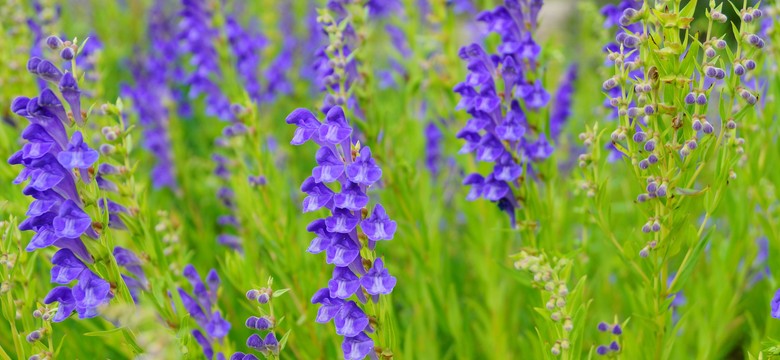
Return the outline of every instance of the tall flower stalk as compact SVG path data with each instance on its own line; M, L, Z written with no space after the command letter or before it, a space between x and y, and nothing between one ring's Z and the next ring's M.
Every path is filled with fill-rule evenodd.
M50 61L32 57L27 64L28 71L56 87L58 93L47 87L34 98L18 97L12 102L11 111L29 120L30 124L21 135L28 142L8 160L10 164L25 166L14 182L18 184L28 181L23 193L34 198L27 213L28 218L18 225L20 230L36 232L25 250L33 251L51 246L60 248L52 258L51 282L60 285L52 289L43 301L47 304L56 302L60 305L52 321L63 321L76 311L81 319L98 316L98 308L113 298L117 288L125 302L131 301L126 285L119 273L119 261L109 254L106 244L101 241L101 235L110 227L118 227L117 221L110 216L122 207L103 197L103 192L113 190L113 184L104 177L103 166L95 167L99 160L110 153L113 145L102 144L99 152L90 147L84 134L89 113L82 111L80 90L74 73L62 70ZM65 127L74 124L81 129L69 134ZM75 56L80 53L76 43L70 49ZM74 72L76 62L73 57L63 56L67 60L71 60ZM109 208L102 218L97 208ZM92 215L86 213L91 207L94 211Z
M608 56L615 74L603 83L603 88L610 96L609 103L617 109L618 125L611 135L612 145L623 154L637 181L637 188L642 188L635 201L646 218L636 226L644 233L639 256L649 259L652 274L644 276L656 297L653 312L656 327L656 355L661 356L666 339L668 323L666 298L680 291L708 240L706 229L711 216L723 197L729 182L736 179L736 170L744 156L744 140L738 137L738 127L750 122L759 95L745 84L747 77L757 66L758 55L765 44L755 32L762 11L749 7L746 0L739 11L742 22L734 26L734 43L714 36L712 25L729 21L722 11L722 6L711 0L707 12L708 26L703 38L692 37L689 31L697 1L692 1L682 8L679 1L658 1L653 5L647 2L639 6L625 7L618 19L621 28L616 38L617 46ZM677 271L670 270L670 260L680 251L686 251ZM699 209L704 210L703 218L697 222L688 218ZM665 279L673 274L670 281L649 281L648 277ZM617 249L624 253L624 248L616 242ZM621 89L612 97L614 89Z
M382 171L373 158L370 149L352 141L353 130L340 106L334 106L328 111L323 124L307 109L297 109L287 117L286 122L297 126L292 144L301 145L310 140L321 146L316 155L317 165L312 171L312 176L306 179L300 189L308 195L303 202L303 212L309 212L327 208L331 216L313 221L307 229L316 236L307 250L312 253L326 253L326 262L335 265L332 277L327 286L313 295L312 303L321 304L315 321L322 323L334 320L337 334L345 337L341 348L346 359L362 359L368 356L374 359L387 352L391 354L388 343L381 342L379 334L386 331L389 324L380 323L388 309L385 302L380 301L380 295L389 295L395 286L396 278L390 275L376 251L377 241L392 240L396 230L396 223L389 218L381 204L376 204L369 210L370 199L366 191L380 180ZM341 189L338 193L332 188Z
M542 84L543 67L539 60L542 49L534 38L542 3L538 0L509 0L491 11L482 12L477 19L485 23L490 31L498 34L502 40L495 53L489 53L479 44L471 44L460 49L459 56L467 62L468 74L464 82L457 85L454 90L462 97L456 109L466 110L472 117L456 136L466 142L460 153L475 153L477 161L493 163L493 171L485 176L476 172L465 177L463 184L471 186L468 200L483 198L498 204L499 208L507 213L513 227L517 225L516 211L522 207L522 201L533 191L527 180L539 176L532 164L543 161L551 156L554 149L548 138L558 134L567 117L563 107L568 106L565 87L556 106L556 115L548 118L546 109L552 98Z

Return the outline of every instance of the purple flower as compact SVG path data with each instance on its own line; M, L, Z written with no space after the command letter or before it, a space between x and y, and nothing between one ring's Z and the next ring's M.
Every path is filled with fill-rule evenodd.
M333 234L327 230L327 226L325 220L321 219L317 219L307 226L307 231L314 233L316 236L311 242L309 247L308 247L307 251L314 254L323 252L332 244L335 234Z
M368 146L360 149L359 156L350 164L346 168L346 174L350 181L361 185L370 186L380 179L382 175L382 170L377 166L375 161L371 156L371 152Z
M341 308L335 317L336 334L348 337L353 337L364 331L369 325L369 319L360 307L353 301L347 301Z
M338 157L329 147L322 147L317 151L316 158L318 166L313 168L312 175L316 182L332 182L337 180L344 172L345 168L343 160Z
M340 193L334 195L334 204L336 207L343 208L355 211L359 211L368 204L369 198L363 191L357 183L350 183L345 187L344 187Z
M293 124L297 126L291 144L296 145L301 145L317 134L321 124L316 118L312 112L306 109L300 108L295 110L290 114L287 117L285 121L289 124ZM320 138L315 136L315 140Z
M212 311L216 304L216 296L220 282L216 271L212 269L206 277L207 288L194 266L190 264L184 268L183 274L193 287L192 296L183 289L178 287L178 293L186 311L193 317L200 328L193 331L193 335L201 347L205 355L210 359L214 355L212 344L217 341L219 341L227 335L231 327L231 323L224 319L219 311ZM217 356L222 356L221 353Z
M326 250L326 263L333 264L339 267L344 267L349 266L359 255L361 247L346 234L335 234L332 242Z
M571 114L572 98L574 91L574 83L577 77L577 65L571 65L565 75L564 79L562 80L555 97L550 118L550 137L556 141Z
M62 249L56 252L52 258L51 281L58 284L68 284L79 277L82 272L89 271L84 263L75 256L72 251L66 249Z
M44 304L50 304L54 302L58 302L58 307L57 312L51 320L55 322L60 322L68 318L75 309L76 311L76 303L70 288L65 286L60 286L52 289L43 300Z
M87 169L93 165L98 160L99 156L98 152L95 150L90 148L84 141L80 131L75 131L70 142L65 150L59 153L57 157L60 164L69 169L77 168L80 169Z
M332 190L322 183L318 183L313 177L308 177L301 186L301 191L305 192L308 196L303 201L303 212L309 212L319 209L329 204L334 199L334 193Z
M348 138L352 133L352 129L347 122L344 112L340 107L333 107L328 112L326 116L326 120L318 130L320 139L325 142L335 145L341 143Z
M430 122L425 126L424 134L426 141L425 167L431 172L434 177L438 176L441 167L442 155L441 142L443 135L438 126L434 122Z
M376 259L372 267L360 280L360 284L366 291L368 293L372 295L383 295L390 294L396 284L396 278L390 275L388 271L384 266L382 259Z
M771 316L777 319L780 319L780 289L778 289L773 298L770 304L771 306Z
M360 222L360 216L349 211L348 209L336 208L333 211L333 215L325 219L325 223L328 232L335 233L351 233Z
M78 238L91 227L92 222L89 216L72 200L66 200L60 207L58 214L52 221L53 227L56 235L60 237L69 238Z
M484 177L479 174L474 173L469 175L464 178L463 185L471 186L470 190L467 196L467 200L473 201L481 197L484 191L484 185L485 181Z
M345 338L342 344L342 349L345 359L352 360L358 360L363 359L374 351L374 341L364 333L362 332L354 336Z
M359 279L348 267L335 267L332 278L328 283L328 288L330 292L330 296L333 298L344 299L348 298L357 292L365 278Z
M110 288L110 284L90 271L85 271L78 277L78 283L72 289L73 297L76 303L76 309L81 319L97 316L97 308L108 301L111 297Z
M315 320L319 323L326 323L336 317L344 304L344 300L330 296L330 291L328 288L324 288L315 293L311 300L312 304L321 304Z
M361 227L368 238L373 241L388 240L392 239L396 230L396 222L391 220L386 213L384 208L381 204L377 204L374 208L370 216L361 223Z

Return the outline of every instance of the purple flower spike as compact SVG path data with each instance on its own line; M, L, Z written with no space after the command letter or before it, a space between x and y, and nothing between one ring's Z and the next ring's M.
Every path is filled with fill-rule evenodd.
M51 320L55 322L60 322L68 318L75 309L76 311L76 303L71 289L65 286L59 286L59 287L52 288L44 299L44 304L50 304L54 302L58 302L58 307L56 315Z
M111 297L110 290L110 284L90 271L84 271L78 280L78 284L72 288L72 293L77 305L77 310L80 319L95 317L97 314L97 308L108 301Z
M342 349L345 359L350 360L360 360L364 358L374 351L374 341L364 333L362 332L355 336L345 338L342 344Z
M395 233L397 227L396 222L390 219L385 210L381 204L376 204L371 215L361 223L361 227L366 236L371 240L376 241L392 239Z
M303 201L303 212L309 212L314 211L327 205L334 197L334 192L325 185L321 183L317 183L313 177L308 177L301 186L301 191L302 191L309 195Z
M351 213L348 209L337 208L333 210L333 215L325 219L325 223L328 232L335 233L350 233L357 226L360 221L360 215Z
M359 211L368 204L369 198L356 183L351 183L344 188L343 188L341 193L335 194L334 198L333 198L335 206L340 208L344 208L355 211Z
M78 87L78 84L76 80L70 72L66 72L59 82L59 89L63 96L63 97L69 105L73 116L77 124L83 125L84 121L81 115L80 98L81 93Z
M328 283L328 288L330 292L331 298L346 299L357 292L361 285L361 281L348 267L335 267L332 278Z
M382 259L376 259L371 269L360 279L360 283L366 291L368 293L372 295L381 295L390 294L396 284L396 278L390 275L388 271L384 266Z
M56 235L60 237L69 238L77 238L90 228L92 222L90 218L74 201L69 199L64 202L61 206L57 217L53 218L53 227Z
M67 284L78 278L83 271L89 271L84 263L75 256L72 251L66 249L62 249L56 252L52 258L52 264L54 265L51 270L51 282L59 284Z
M312 175L316 182L335 182L344 172L345 167L343 160L338 156L328 147L321 147L316 154L316 159L318 166L313 168Z
M321 125L312 112L306 109L301 108L294 110L286 119L287 124L295 124L297 127L291 144L296 145L301 145L316 135Z
M352 337L356 336L369 326L369 320L366 314L358 306L355 302L349 301L342 306L335 318L336 334L348 337Z
M339 144L346 140L352 134L352 130L347 121L344 113L341 107L335 106L328 111L325 122L319 129L319 135L321 140L334 145Z
M347 234L336 234L331 245L326 250L326 262L341 267L349 266L359 255L360 251L360 247Z
M350 181L363 185L370 186L380 179L382 175L382 170L377 166L375 161L372 157L369 147L362 147L359 155L354 162L347 166L346 173Z
M84 142L83 137L80 131L75 131L65 151L59 152L57 159L65 168L71 169L75 168L82 169L87 169L98 160L99 154L96 150L92 149Z
M317 291L312 298L311 302L314 304L319 304L321 305L318 311L315 321L319 323L326 323L332 319L338 314L345 302L341 299L331 297L329 288L324 288Z

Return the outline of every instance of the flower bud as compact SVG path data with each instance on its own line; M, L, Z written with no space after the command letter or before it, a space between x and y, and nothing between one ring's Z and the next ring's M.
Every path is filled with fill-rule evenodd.
M40 330L36 330L27 335L26 340L28 342L32 343L37 341L41 339L42 338L42 334Z
M75 54L74 50L72 48L68 47L64 47L60 52L60 56L63 60L70 61L74 58Z
M51 36L50 36L46 39L46 43L49 48L53 50L59 49L63 44L62 40L57 36L53 35Z
M651 139L647 141L644 146L645 151L651 152L655 149L656 145L656 141L655 139Z
M648 162L652 165L652 164L656 164L658 162L658 158L656 154L652 153L654 154L650 154L650 155L647 159Z
M741 76L745 74L746 72L745 68L744 66L740 64L736 64L734 67L734 74L738 76Z
M695 103L696 101L696 94L693 93L693 92L689 92L684 99L685 103L689 105L691 105Z
M647 258L649 255L649 248L646 246L640 250L639 255L639 256L643 258Z
M702 126L703 126L700 120L699 119L695 119L692 124L692 128L694 131L698 131L702 130Z

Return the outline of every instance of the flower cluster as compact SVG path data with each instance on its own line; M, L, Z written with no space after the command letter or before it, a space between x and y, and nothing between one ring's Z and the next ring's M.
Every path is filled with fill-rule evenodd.
M29 251L54 246L61 248L52 258L53 267L51 279L53 283L65 285L77 280L73 287L61 286L52 289L43 301L48 304L58 302L60 307L53 321L63 321L75 310L82 319L96 316L98 307L111 299L113 295L108 282L89 269L85 263L93 263L93 258L82 239L86 237L93 241L100 237L96 229L102 229L100 222L93 226L93 219L84 211L85 207L97 201L98 205L107 206L110 213L121 210L121 206L107 199L93 199L83 198L77 187L78 181L87 184L94 179L102 190L111 190L112 183L103 178L101 169L112 168L101 163L96 172L93 166L101 155L86 143L82 131L76 131L69 137L64 125L84 125L86 114L81 112L81 91L72 72L62 72L53 62L33 57L27 62L27 69L40 78L57 86L61 97L67 102L67 109L53 89L45 88L36 98L18 97L12 103L11 110L18 115L27 118L31 123L21 135L28 142L8 160L11 165L20 164L25 167L13 183L19 184L29 179L23 193L36 199L31 203L27 213L29 217L19 225L20 230L33 230L35 234L25 249ZM113 225L110 217L108 226Z
M174 100L170 85L177 70L169 61L171 57L177 57L177 43L172 22L165 15L160 5L156 5L150 13L151 18L148 27L148 34L150 41L150 53L140 59L133 69L135 87L125 87L123 91L125 95L131 98L138 115L139 122L143 129L143 146L154 155L156 161L151 173L152 184L156 188L177 188L171 141L168 130L170 117L168 105Z
M187 265L183 271L183 275L190 283L193 289L191 295L181 288L178 288L178 293L187 312L194 318L200 329L193 330L192 335L201 347L206 358L210 360L214 358L215 353L213 347L215 341L221 341L228 333L232 325L223 318L220 312L216 308L217 293L220 285L220 278L214 269L210 270L205 279L205 284L193 265ZM217 358L222 360L225 356L218 352Z
M303 201L303 212L309 212L327 207L331 215L323 219L316 220L309 225L307 230L316 236L307 250L312 253L326 252L326 262L336 266L327 287L320 290L313 296L312 302L321 305L316 318L316 322L325 323L335 318L336 333L345 337L342 348L346 359L362 359L374 350L374 342L367 334L377 330L377 318L370 318L366 311L368 307L360 305L368 302L367 295L378 304L380 295L390 294L396 284L396 278L390 275L381 258L375 258L374 252L377 241L391 240L396 230L396 223L390 219L381 205L377 204L369 211L369 197L365 192L380 180L382 171L373 158L369 148L353 144L351 138L352 130L340 106L330 108L323 124L307 109L297 109L287 117L286 122L298 126L291 144L300 146L311 139L321 147L316 154L317 166L312 170L312 175L303 182L301 190L308 195ZM336 193L328 184L340 184L340 192ZM354 295L360 304L350 298Z
M267 102L271 102L278 96L288 94L293 91L293 86L289 74L293 67L294 63L294 51L299 41L293 36L285 35L282 40L280 49L278 53L268 66L264 72L265 90L263 101ZM280 29L283 34L292 34L294 31L295 18L290 3L283 4ZM312 40L316 40L318 36L312 36Z
M259 102L262 96L262 90L259 77L260 65L260 54L269 41L258 31L249 27L244 28L235 16L226 16L225 33L232 52L236 60L236 70L240 78L245 89L253 101Z
M565 337L556 341L551 349L551 353L556 356L569 349L571 345L569 334L574 330L574 325L571 312L567 307L567 297L569 294L569 290L565 280L560 275L562 271L569 263L564 259L554 259L553 262L548 261L547 256L543 254L534 254L526 251L522 251L517 255L518 257L514 264L516 268L527 272L533 276L533 286L537 288L541 289L547 300L545 307L550 313L550 318L553 322L561 324L562 333Z
M574 93L574 84L577 78L578 70L576 65L571 65L566 72L554 97L550 118L550 138L557 141L560 136L566 123L571 115L571 109L573 100L572 97Z
M599 355L607 355L611 353L619 353L621 349L619 341L619 336L623 334L621 325L616 323L614 324L608 324L605 322L600 322L597 326L598 331L608 333L615 337L608 345L601 345L596 348L596 353Z
M277 320L274 315L273 308L272 299L277 296L282 294L288 290L284 289L276 292L272 291L272 279L269 277L268 287L249 290L246 294L247 300L256 301L260 304L268 306L268 312L260 307L261 317L251 316L246 320L245 325L248 329L257 331L266 332L265 337L258 334L252 334L246 341L247 346L261 353L268 358L272 358L277 357L286 340L282 339L282 345L278 340L276 335L277 327ZM231 356L230 360L250 360L257 359L256 355L237 352Z
M712 1L708 13L710 26L704 42L690 42L681 37L667 37L661 49L653 49L650 39L669 28L684 30L689 28L694 8L689 6L674 14L643 6L637 8L634 2L624 2L625 7L616 22L621 26L617 38L619 44L609 49L608 60L614 63L615 74L604 82L603 87L610 96L609 102L617 109L620 124L612 134L612 146L621 151L646 181L644 185L646 192L638 195L637 202L642 203L657 200L669 208L675 207L670 199L673 194L693 185L701 171L686 173L688 169L703 168L711 148L741 156L743 140L736 137L737 123L748 114L743 108L756 104L758 94L741 84L747 74L758 66L753 59L765 44L760 37L748 31L750 24L761 16L761 10L749 8L742 9L743 20L736 34L738 45L735 52L729 51L726 40L710 35L713 22L725 23L727 19L721 11L722 4L717 6ZM659 243L666 210L655 206L641 231L655 235L639 254L645 258ZM716 134L708 108L712 94L727 95L720 101L724 108L719 112L723 123L720 134ZM668 61L680 61L683 66L679 71L666 68ZM721 166L731 179L737 175L727 166ZM617 15L608 11L612 23ZM612 92L618 88L622 89L613 97ZM729 148L722 148L724 141Z
M181 31L178 35L181 51L190 55L191 69L185 83L190 86L189 95L193 99L201 95L205 96L206 113L211 116L215 116L224 121L229 121L233 118L230 109L230 102L213 80L214 76L221 74L218 54L214 46L215 40L219 35L218 30L213 27L212 13L209 9L208 0L182 0L181 22L178 24Z
M472 187L467 199L472 200L481 197L498 203L499 207L509 214L511 222L515 225L514 210L520 206L511 187L519 188L524 165L547 159L554 150L544 130L549 126L541 116L551 97L542 85L539 58L541 49L532 36L542 4L540 0L506 0L505 4L494 9L480 14L478 20L485 23L489 30L500 35L501 41L496 54L489 54L478 44L471 44L460 49L459 56L466 61L469 72L465 82L458 84L453 90L462 96L457 108L465 110L473 117L456 136L466 142L460 152L465 153L475 152L477 160L494 163L493 172L486 177L477 173L466 176L463 183ZM503 84L501 94L497 84ZM563 90L564 100L568 91Z

